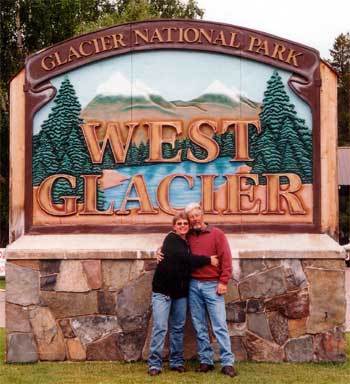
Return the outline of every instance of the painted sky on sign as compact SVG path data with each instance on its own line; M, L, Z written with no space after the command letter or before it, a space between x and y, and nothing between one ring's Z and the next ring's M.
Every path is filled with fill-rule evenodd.
M118 84L113 84L113 78L121 78L127 80L120 83L120 90L125 89L128 83L134 84L138 81L143 87L149 88L169 101L176 100L188 101L199 96L207 91L223 86L227 91L245 96L256 102L262 102L267 81L270 77L274 68L267 65L248 60L225 55L201 52L177 51L156 51L152 52L142 52L118 56L94 63L69 72L67 74L75 89L83 109L98 93L110 88L118 94ZM291 73L278 69L292 103L295 104L298 115L306 120L307 127L311 127L311 114L309 106L291 91L287 84ZM47 118L53 104L52 100L36 114L34 120L34 134L39 133L42 122ZM52 84L58 89L65 76L60 76L52 79Z

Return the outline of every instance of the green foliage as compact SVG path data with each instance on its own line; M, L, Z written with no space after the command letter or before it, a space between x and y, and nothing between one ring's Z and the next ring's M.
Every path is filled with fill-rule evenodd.
M191 361L186 361L187 372L180 375L176 372L170 371L166 363L162 374L155 379L147 376L147 367L145 362L126 363L122 362L106 362L102 361L96 362L41 362L37 364L6 364L4 360L5 354L5 342L6 338L5 329L0 328L0 378L2 383L25 384L41 384L46 383L75 384L141 384L150 383L167 384L171 383L192 384L208 383L222 384L227 383L254 384L280 384L348 384L350 379L350 333L345 334L347 361L343 363L281 363L245 362L237 362L236 366L239 376L233 380L221 374L219 364L216 364L216 370L205 375L194 372L199 363Z
M349 32L345 34L340 34L335 40L333 47L330 52L332 58L329 62L337 72L339 77L338 78L338 141L339 145L350 145L350 34Z
M79 24L75 31L78 34L90 32L100 28L103 28L118 24L141 20L159 18L184 18L191 19L202 18L205 12L198 6L197 1L191 0L187 1L171 0L116 0L108 12L103 12L94 20L87 20Z

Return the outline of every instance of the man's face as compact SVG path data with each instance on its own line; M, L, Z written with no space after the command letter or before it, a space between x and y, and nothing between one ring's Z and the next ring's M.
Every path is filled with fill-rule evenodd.
M190 224L191 228L196 229L200 229L202 228L204 224L204 220L203 213L200 208L195 208L188 213L188 217Z

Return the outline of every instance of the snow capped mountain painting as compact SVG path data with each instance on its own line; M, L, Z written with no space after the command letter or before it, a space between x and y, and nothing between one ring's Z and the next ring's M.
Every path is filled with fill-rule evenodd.
M129 79L118 70L110 76L108 80L98 86L95 97L89 102L82 112L83 119L104 119L123 121L130 120L131 109L133 119L142 119L151 117L164 118L182 118L188 120L194 117L209 116L221 114L232 117L247 118L252 118L257 117L259 110L259 103L250 99L242 94L236 88L227 86L219 80L214 80L209 83L198 96L190 100L168 100L162 96L161 92L157 91L140 79ZM170 85L176 86L176 81Z

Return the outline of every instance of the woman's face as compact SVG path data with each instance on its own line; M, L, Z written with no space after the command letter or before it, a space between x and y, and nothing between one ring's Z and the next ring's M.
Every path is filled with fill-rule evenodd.
M189 230L189 223L187 219L178 219L174 225L173 228L176 233L181 236L186 235Z

